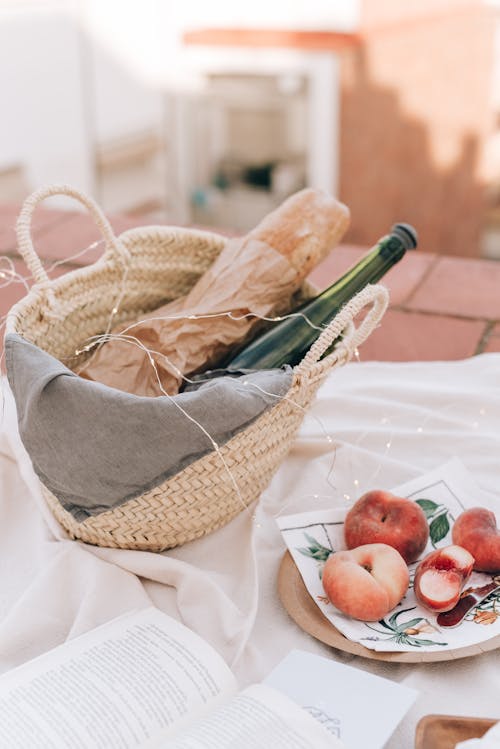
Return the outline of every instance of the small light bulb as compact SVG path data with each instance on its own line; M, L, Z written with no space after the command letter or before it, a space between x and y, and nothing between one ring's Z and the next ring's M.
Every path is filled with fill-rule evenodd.
M423 431L423 429L420 425L417 429L418 434L419 433L422 433Z
M386 444L386 448L389 449L391 447L391 443L389 440Z
M113 315L117 314L118 310L118 308L117 307L113 307L112 312Z
M253 514L251 517L253 524L257 527L261 527L260 523L257 521L257 517L256 514Z

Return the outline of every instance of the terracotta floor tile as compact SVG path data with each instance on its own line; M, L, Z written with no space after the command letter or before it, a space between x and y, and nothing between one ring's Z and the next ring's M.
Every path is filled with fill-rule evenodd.
M0 208L0 253L15 251L16 243L16 234L15 230L16 222L19 210L19 206L6 206L2 205Z
M500 352L500 324L497 323L492 329L489 334L486 342L482 351L486 353L491 352Z
M406 306L410 309L454 315L490 319L500 319L500 262L495 261L445 257L439 257L429 274Z
M118 235L129 229L135 228L141 226L157 224L162 222L154 221L148 216L143 216L139 215L135 216L123 215L112 215L108 217L115 233Z
M485 319L500 319L500 263L430 255L418 252L410 253L383 278L391 293L391 304L401 308L389 310L380 326L360 350L362 360L374 359L383 361L448 360L464 358L474 354L485 331ZM41 208L35 214L33 225L34 244L47 267L86 248L100 237L91 217L81 213ZM369 249L340 244L309 277L319 288L325 288L352 266ZM16 250L15 225L20 207L16 205L0 206L0 254ZM0 317L27 292L19 282L2 287L4 279L0 279ZM150 218L121 216L110 219L116 233L151 222ZM491 330L484 351L500 351L500 322ZM102 245L71 261L75 265L85 265L95 260L102 252ZM24 263L20 260L15 262L15 269L24 276L30 275ZM59 276L68 269L64 264L52 268L50 277ZM6 268L5 261L0 260L0 273ZM478 319L458 319L471 316Z
M17 246L16 229L16 223L21 207L19 204L2 204L0 207L0 253L15 251ZM58 210L40 208L35 211L32 224L32 234L35 238L51 227L56 225L66 220L68 216L67 212Z
M496 336L491 336L486 343L483 349L482 353L500 353L500 335Z
M440 316L390 309L385 315L380 326L360 348L361 360L400 361L454 360L468 357L474 354L484 331L485 325L482 321L463 320L446 316Z
M0 319L9 310L11 306L25 296L28 290L26 283L30 289L34 282L30 271L23 260L6 261L0 257L0 274L5 273L7 278L0 277ZM54 265L48 262L47 269L50 278L56 278L68 272L71 268L63 264L52 267ZM10 271L11 266L10 262L13 262L15 271L18 274L25 280L25 284L21 279L15 276L11 276Z
M0 258L0 274L5 274L6 278L0 275L0 319L7 313L11 306L25 296L27 292L27 288L21 280L11 274L11 264ZM27 279L31 275L23 261L14 260L13 263L15 272ZM26 283L31 287L32 280L27 280ZM3 338L3 332L0 338Z
M436 260L436 256L429 253L419 253L418 251L409 253L380 280L382 284L386 285L390 292L391 304L396 305L402 304L413 292ZM330 285L360 259L367 252L368 248L345 245L338 245L328 256L310 275L309 280L322 290Z
M36 250L41 257L55 259L68 259L89 247L96 241L101 239L100 233L91 217L85 214L77 213L70 213L69 220L60 226L56 226L43 234L36 242ZM119 234L126 230L137 226L144 225L144 219L124 216L109 217L110 222L116 234ZM92 249L78 257L71 258L71 262L78 265L87 265L99 257L103 250L102 242L98 247Z
M312 272L308 278L308 280L322 290L329 286L359 260L366 251L365 248L349 245L339 245L330 252L327 256Z
M183 228L192 228L197 230L204 231L211 233L219 234L225 237L230 238L235 238L241 236L241 233L231 229L208 225L202 224L183 224Z

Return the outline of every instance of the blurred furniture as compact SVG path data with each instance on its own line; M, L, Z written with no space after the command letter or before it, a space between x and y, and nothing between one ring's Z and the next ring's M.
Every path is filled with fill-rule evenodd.
M263 0L244 6L227 2L205 5L199 2L146 4L122 3L118 14L114 0L87 0L83 3L41 0L36 3L8 3L0 9L0 86L5 102L0 123L0 164L7 169L22 167L28 190L49 182L67 182L93 194L107 210L136 210L161 205L161 219L184 223L203 221L244 229L274 205L275 189L282 195L302 182L336 193L350 206L353 218L349 241L367 246L397 220L408 220L418 228L423 251L471 256L500 256L500 235L487 187L498 182L500 171L500 143L497 124L500 98L500 27L497 2L409 0L347 0L342 4L320 0L291 4L286 13ZM146 152L150 136L158 144L155 153Z
M303 55L305 59L331 61L330 79L324 78L316 96L309 97L307 123L308 182L315 186L327 186L350 207L353 219L348 241L367 246L397 220L407 220L419 228L421 250L477 257L481 251L481 237L488 204L485 187L500 169L500 150L487 149L494 127L494 115L498 108L493 95L494 86L500 92L500 45L495 44L495 33L499 39L498 10L483 2L455 0L440 2L413 0L400 4L389 1L361 0L346 34L320 25L305 28L284 17L281 23L233 24L205 20L204 28L193 20L193 31L185 34L185 42L197 51L199 61L204 50L206 70L211 71L218 56L236 69L238 57L245 53L256 74L273 54ZM313 175L321 174L325 181L318 182ZM315 110L315 100L324 115Z
M164 209L165 176L162 167L163 143L157 132L150 130L112 139L98 143L94 146L95 179L100 202L109 211L121 211L126 210L130 213L150 213Z
M185 205L184 216L207 224L228 225L245 232L286 196L306 184L336 195L339 187L339 108L340 86L338 50L355 41L355 35L328 31L320 48L313 43L317 34L297 32L288 35L286 44L280 43L279 34L270 35L264 28L254 32L194 31L185 33L182 64L196 82L190 91L177 93L174 105L179 113L173 141L183 163L180 190Z

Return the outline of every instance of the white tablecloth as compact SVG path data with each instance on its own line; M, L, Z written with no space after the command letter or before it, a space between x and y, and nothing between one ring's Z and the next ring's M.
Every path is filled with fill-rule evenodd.
M500 354L487 354L460 362L387 364L379 363L353 363L333 373L321 389L290 454L256 508L243 512L229 525L210 536L163 554L98 548L67 540L45 506L27 456L18 438L13 402L4 385L6 397L0 441L0 673L126 611L152 604L187 624L212 644L232 666L242 686L262 678L293 646L319 653L419 689L422 694L387 746L391 749L413 748L415 726L420 716L437 712L500 718L500 655L497 651L453 662L415 665L377 663L329 649L302 632L283 610L276 592L277 571L284 549L274 518L279 514L343 504L371 488L390 488L446 462L452 456L459 457L485 491L500 493Z

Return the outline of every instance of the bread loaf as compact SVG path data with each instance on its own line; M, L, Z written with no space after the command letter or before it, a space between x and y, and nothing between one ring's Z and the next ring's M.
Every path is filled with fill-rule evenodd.
M305 278L338 243L347 231L350 221L349 208L323 191L307 188L291 196L277 209L265 217L247 236L247 241L254 239L264 242L287 258L289 262L299 273L301 280Z
M305 189L289 198L244 237L229 240L217 259L186 296L172 302L142 318L126 333L152 352L156 370L151 366L150 355L140 345L114 339L104 344L96 351L79 375L137 395L154 396L177 393L182 380L180 372L186 375L214 366L235 346L247 343L256 332L262 318L288 312L293 304L293 296L302 286L308 274L341 239L349 224L349 212L346 206L321 191ZM225 313L232 313L237 320ZM167 319L174 315L179 319ZM219 315L208 318L203 315Z

